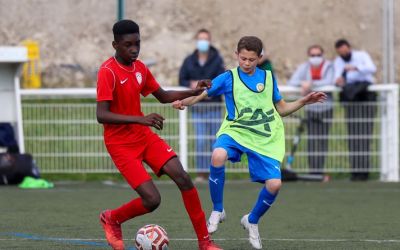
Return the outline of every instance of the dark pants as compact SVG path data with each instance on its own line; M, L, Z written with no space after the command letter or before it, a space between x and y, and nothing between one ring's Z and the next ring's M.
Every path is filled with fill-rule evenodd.
M332 118L333 113L332 108L328 110L319 112L313 111L307 111L306 114L307 119L308 141L308 159L309 163L310 173L317 174L321 174L323 171L325 161L326 153L328 150L328 145L329 141L327 137L331 126L331 122L327 120L333 119Z
M373 129L373 123L372 119L376 116L376 105L370 103L376 102L376 94L368 91L367 89L370 84L369 82L357 82L352 84L347 84L344 86L340 95L341 101L344 102L345 115L347 123L348 137L349 156L351 167L351 180L367 180L369 175L370 161L369 157L371 140L367 137L372 135Z
M371 121L375 116L376 110L375 106L368 105L361 103L352 102L345 106L345 112L347 123L348 137L349 135L348 144L350 156L351 172L351 180L364 180L368 179L370 164L369 154L370 150L370 146L371 140L365 137L372 135L373 129L373 121Z
M220 126L221 122L221 110L219 106L218 107L214 105L209 107L202 103L201 105L193 107L192 112L192 117L195 121L194 120L194 125L196 136L196 160L197 172L208 172L210 163L211 161L210 152L212 152L212 147L215 140L215 136Z

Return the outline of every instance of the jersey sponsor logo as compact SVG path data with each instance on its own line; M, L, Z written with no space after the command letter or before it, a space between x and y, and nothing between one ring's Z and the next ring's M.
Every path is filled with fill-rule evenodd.
M171 152L172 150L172 148L170 148L166 150L168 151L166 152Z
M140 85L142 82L142 74L140 72L136 72L135 76L136 76L137 81Z
M121 85L122 85L129 79L127 78L125 79L120 81Z
M271 129L269 123L275 120L274 113L274 109L272 109L264 113L262 109L256 109L253 113L253 110L249 107L247 107L242 109L239 113L238 118L236 119L234 124L230 125L230 127L241 128L246 129L256 134L266 137L270 137L271 135ZM260 130L256 128L255 127L255 126L263 124L263 131ZM244 117L248 117L250 116L249 120L245 120Z
M215 178L214 180L210 177L209 176L209 180L217 185L218 183L217 184L218 178Z
M258 83L256 86L257 90L260 92L262 92L264 89L264 84L262 83Z

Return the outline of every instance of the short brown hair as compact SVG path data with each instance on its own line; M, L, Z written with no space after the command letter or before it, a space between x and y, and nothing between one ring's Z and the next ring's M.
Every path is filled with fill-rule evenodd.
M245 49L249 51L254 51L259 56L261 55L263 48L263 44L261 40L257 37L253 36L243 36L239 41L237 46L237 50L238 54L242 49Z
M211 40L211 35L210 31L204 28L202 28L198 30L195 36L196 39L200 33L204 33L208 34L208 35Z
M324 51L324 50L321 45L317 44L315 44L310 46L309 46L307 50L307 54L309 54L312 49L319 49L323 55Z

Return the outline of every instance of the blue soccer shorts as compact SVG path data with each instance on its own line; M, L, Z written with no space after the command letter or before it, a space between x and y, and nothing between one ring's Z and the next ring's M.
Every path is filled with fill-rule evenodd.
M280 162L276 160L266 156L260 154L237 143L233 138L225 134L221 134L223 135L219 136L213 146L213 149L218 148L222 148L226 150L228 155L228 160L234 163L241 161L248 164L250 176L253 182L259 182L263 183L267 180L272 179L281 179ZM242 161L242 155L248 157L243 157L244 159ZM245 158L248 158L246 163Z

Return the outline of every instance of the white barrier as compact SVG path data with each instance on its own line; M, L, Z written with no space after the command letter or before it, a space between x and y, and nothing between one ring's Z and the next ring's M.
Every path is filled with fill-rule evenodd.
M103 145L102 132L102 126L97 124L95 116L95 104L94 99L96 92L94 88L88 89L58 89L20 90L23 101L22 108L26 151L33 153L41 168L42 172L52 173L85 172L114 172L115 169ZM378 172L382 181L399 181L399 160L398 115L399 95L398 84L379 84L370 86L369 90L379 93L379 102L364 105L367 113L370 108L377 110L376 116L370 121L374 123L373 134L347 136L343 107L342 103L334 102L334 114L331 120L332 124L331 131L326 137L329 141L329 150L325 152L307 152L307 139L314 137L303 133L296 156L294 167L298 172L309 172L309 156L324 156L325 160L324 172L352 172L349 160L354 155L361 155L370 159L370 172ZM143 102L142 107L145 113L157 112L163 114L167 119L164 128L160 133L179 154L184 167L189 171L207 171L207 165L201 169L196 168L197 162L201 161L201 154L206 159L210 158L211 150L207 149L200 152L196 150L198 141L203 139L209 148L215 138L212 134L200 135L196 134L194 124L205 122L217 125L221 124L222 117L205 120L200 120L193 116L193 110L176 111L169 106L153 102ZM371 150L367 152L348 152L348 140L352 138L364 142L366 138L371 141ZM296 128L300 121L292 116L285 119L287 152L289 150ZM240 164L227 164L227 172L247 172L247 167ZM280 86L280 92L285 96L299 94L299 89L287 86ZM199 104L195 107L203 106L206 112L220 110L223 105L207 104ZM328 92L338 92L336 87L319 89ZM323 139L323 136L313 136L317 139ZM299 115L304 117L304 111L300 111ZM361 122L354 118L354 123Z

